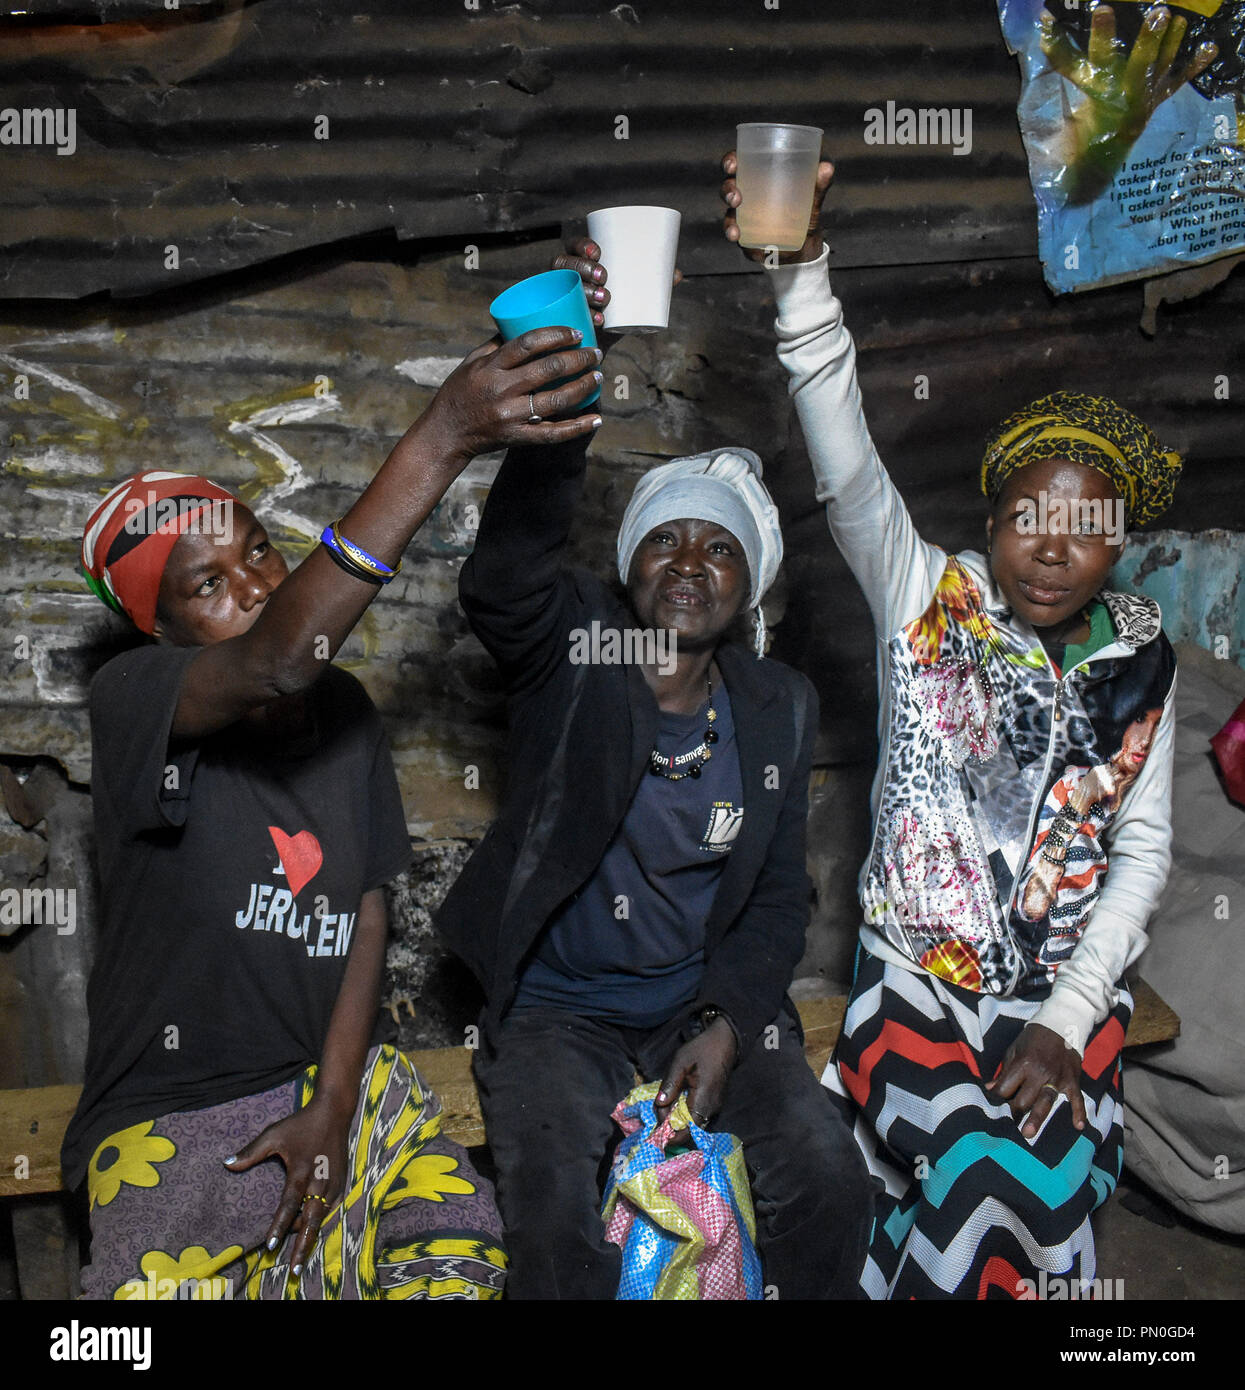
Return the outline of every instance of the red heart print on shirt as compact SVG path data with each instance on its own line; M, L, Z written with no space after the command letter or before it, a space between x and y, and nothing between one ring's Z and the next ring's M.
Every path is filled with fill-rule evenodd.
M293 836L288 835L278 827L269 826L269 831L289 885L289 891L296 898L301 889L316 875L324 861L321 847L315 836L307 829Z

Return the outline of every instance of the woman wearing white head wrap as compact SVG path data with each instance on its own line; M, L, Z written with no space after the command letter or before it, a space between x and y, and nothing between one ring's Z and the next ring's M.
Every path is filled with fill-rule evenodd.
M777 509L762 481L762 462L754 452L739 446L713 449L650 469L637 483L618 533L617 558L619 578L627 585L636 551L653 528L678 519L697 519L715 524L731 533L741 547L748 566L749 588L747 606L756 612L756 653L764 656L765 630L761 602L775 579L784 551Z
M493 484L458 590L471 627L497 662L506 690L510 729L508 786L497 819L444 901L436 926L477 974L487 999L474 1063L512 1259L507 1291L512 1298L614 1298L619 1290L620 1252L606 1241L600 1213L602 1165L615 1132L610 1113L639 1073L660 1085L663 1111L685 1090L695 1120L737 1136L752 1174L764 1281L785 1298L856 1297L871 1213L868 1178L849 1129L805 1061L795 1010L786 993L803 950L810 895L805 859L808 782L818 725L817 695L801 674L728 638L736 619L761 602L783 554L777 515L752 452L731 447L657 466L640 478L620 529L615 562L626 592L565 560L586 466L584 446L510 450ZM594 256L578 255L568 263L601 288Z

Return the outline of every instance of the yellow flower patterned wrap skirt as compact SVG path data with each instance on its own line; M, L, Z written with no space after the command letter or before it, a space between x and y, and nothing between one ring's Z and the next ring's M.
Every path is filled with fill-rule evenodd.
M326 1215L313 1253L297 1282L288 1276L295 1235L270 1253L262 1244L280 1201L285 1171L279 1159L268 1160L245 1172L233 1173L223 1163L269 1125L307 1104L314 1092L315 1069L265 1092L200 1110L173 1113L119 1130L98 1146L88 1168L93 1259L83 1272L83 1296L96 1299L499 1299L507 1265L492 1185L476 1172L463 1148L440 1134L440 1102L403 1055L387 1044L369 1052L349 1140L347 1191Z

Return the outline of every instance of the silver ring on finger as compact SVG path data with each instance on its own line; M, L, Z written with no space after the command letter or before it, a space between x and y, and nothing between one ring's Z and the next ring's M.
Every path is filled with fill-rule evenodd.
M692 1118L700 1128L704 1128L708 1122L708 1117L697 1111L691 1109L690 1113Z
M1063 1094L1061 1093L1060 1088L1049 1082L1043 1084L1042 1089L1050 1090L1057 1095Z
M543 423L543 418L535 411L534 398L534 392L529 392L529 411L528 424Z

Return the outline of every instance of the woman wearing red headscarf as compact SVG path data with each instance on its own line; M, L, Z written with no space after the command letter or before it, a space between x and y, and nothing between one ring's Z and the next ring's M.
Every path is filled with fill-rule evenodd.
M81 562L92 590L156 640L109 661L92 684L93 789L102 910L88 995L90 1033L84 1090L61 1159L69 1186L88 1181L93 1257L82 1278L87 1297L499 1297L506 1267L493 1195L460 1148L439 1137L439 1103L376 1022L387 924L381 886L406 868L410 851L397 781L378 715L360 685L330 660L380 588L396 574L405 546L471 457L510 443L556 443L593 430L596 416L547 423L542 417L573 408L595 387L597 351L577 347L571 329L546 328L468 355L391 454L365 493L292 574L249 508L204 478L152 471L126 480L106 496L84 529Z

